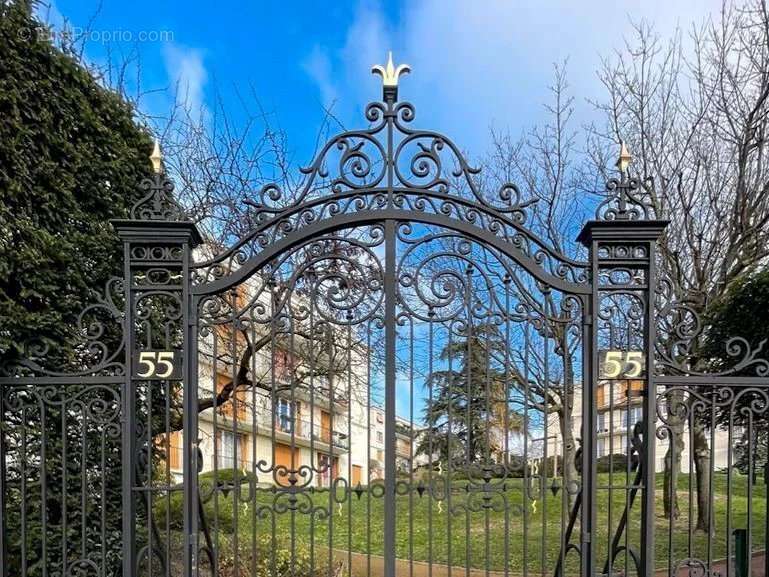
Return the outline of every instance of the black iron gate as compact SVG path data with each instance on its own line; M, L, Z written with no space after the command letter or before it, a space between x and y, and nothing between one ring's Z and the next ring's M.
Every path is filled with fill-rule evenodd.
M584 263L554 251L526 225L531 205L512 184L489 194L456 146L441 134L411 128L415 108L397 99L399 69L376 66L384 80L383 100L366 107L367 129L338 134L320 151L297 191L267 186L252 199L254 231L210 260L203 240L173 199L173 187L160 167L128 220L113 223L125 245L125 273L80 320L84 344L66 371L51 369L47 351L31 349L29 359L6 369L2 385L2 575L238 576L285 575L635 575L729 573L765 548L766 494L749 456L746 480L732 471L732 445L738 431L758 440L753 427L767 407L767 362L739 340L725 344L738 356L732 369L705 376L691 362L702 329L692 307L671 300L666 281L658 278L655 248L666 222L652 219L622 151L619 180L609 181L607 198L578 237L590 254ZM707 488L698 492L716 502L725 482L726 520L711 513L704 535L696 534L693 501L694 436L705 434L713 451L725 442L727 472L722 475L711 457ZM661 452L681 455L688 434L689 472L661 477ZM659 518L660 500L688 493L688 515L677 504ZM740 414L724 423L715 416L731 409Z

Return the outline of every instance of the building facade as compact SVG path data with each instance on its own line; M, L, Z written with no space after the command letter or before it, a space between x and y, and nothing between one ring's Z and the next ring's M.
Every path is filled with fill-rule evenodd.
M613 455L627 455L635 425L642 421L643 409L643 380L601 380L596 390L597 427L597 458ZM728 467L730 462L730 440L727 430L718 428L708 432L713 463L713 469L717 471ZM547 455L560 457L563 453L562 437L558 415L551 412L548 417L547 446ZM693 470L693 456L691 452L691 431L687 423L684 428L683 445L681 456L681 471L686 474ZM573 429L575 438L581 437L582 421L582 387L576 384L574 393L573 412ZM655 437L655 465L657 473L665 470L665 460L670 440ZM738 427L734 427L732 437L734 443L742 437L742 430Z

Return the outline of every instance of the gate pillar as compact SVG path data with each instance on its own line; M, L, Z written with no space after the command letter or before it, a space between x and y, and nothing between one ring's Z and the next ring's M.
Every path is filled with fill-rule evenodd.
M113 220L112 224L123 244L124 256L126 377L122 427L123 577L133 577L138 574L140 563L170 563L170 552L158 553L159 547L152 544L151 525L151 505L145 507L142 530L147 534L146 552L137 559L137 543L143 539L137 530L141 505L152 500L153 439L170 432L159 428L160 417L153 409L153 403L162 393L168 398L183 390L183 430L189 432L197 431L197 394L186 390L186 383L196 383L192 350L196 336L191 329L189 267L194 247L203 242L199 231L173 198L173 185L163 172L158 143L151 157L156 174L140 184L146 194L132 207L129 219ZM196 440L186 435L183 443L185 574L189 576L197 553L196 505L197 459Z
M598 207L595 220L587 221L577 239L588 248L593 288L589 310L584 364L582 472L583 478L582 541L582 576L594 576L611 570L622 530L629 531L630 524L619 530L613 542L607 544L609 551L607 560L597 558L596 494L598 489L597 468L597 389L602 380L624 380L629 400L632 392L629 380L642 381L643 408L641 425L629 432L627 453L630 458L630 434L640 438L639 461L642 468L641 536L630 535L630 543L640 542L639 561L639 576L650 577L654 575L654 544L656 411L654 390L655 296L657 281L656 244L669 221L650 219L651 207L640 197L641 181L629 176L627 168L631 159L623 143L618 163L620 178L607 181L608 196ZM626 497L631 504L639 489L627 488ZM614 443L610 436L610 454ZM612 370L611 374L606 370L610 363Z

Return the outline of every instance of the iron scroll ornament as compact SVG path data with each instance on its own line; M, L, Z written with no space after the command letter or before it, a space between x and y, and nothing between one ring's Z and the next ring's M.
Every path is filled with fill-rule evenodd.
M629 176L623 171L621 178L613 178L608 180L606 184L607 197L597 206L595 213L596 218L600 220L649 220L654 213L654 208L647 198L645 190L653 188L654 182L650 176L644 179Z
M50 346L44 341L31 342L26 345L22 359L12 359L8 362L0 365L0 376L45 376L52 377L97 375L106 376L120 376L125 374L125 351L124 280L114 277L108 281L102 294L96 294L94 302L83 309L76 318L73 334L75 338L72 359L60 359L58 367L46 362L51 352Z
M193 285L201 286L232 277L235 272L281 240L301 236L301 230L335 218L359 215L375 218L386 213L406 214L417 222L421 216L449 227L454 223L504 241L549 276L573 285L586 285L588 281L588 263L572 259L555 250L527 226L528 214L537 199L525 199L515 184L503 184L492 195L484 190L478 178L480 170L469 163L453 141L437 132L412 128L415 112L413 105L407 102L396 102L392 93L385 92L385 101L369 103L364 112L369 128L342 132L326 142L310 165L301 169L303 180L295 190L286 189L275 183L266 185L252 197L243 201L252 208L249 217L254 224L252 230L231 247L212 258L192 265Z
M767 359L767 339L762 340L754 347L742 336L732 336L723 345L727 357L732 360L731 366L703 370L697 361L698 350L706 336L707 325L698 309L693 302L676 298L673 283L668 276L663 276L659 281L656 288L657 337L655 341L657 371L658 375L684 375L704 377L721 377L752 373L756 377L769 377L769 359Z

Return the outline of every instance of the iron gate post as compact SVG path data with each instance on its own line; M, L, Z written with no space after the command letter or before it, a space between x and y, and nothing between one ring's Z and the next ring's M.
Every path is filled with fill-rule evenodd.
M654 576L654 544L656 411L654 387L655 293L657 284L656 263L656 244L668 222L663 220L632 220L627 217L607 220L593 220L586 223L577 239L589 249L593 283L593 291L589 313L591 323L589 353L589 379L586 383L583 398L583 437L583 481L584 491L583 528L583 576L594 576L596 566L594 529L596 525L597 457L596 449L597 429L597 408L595 391L600 379L599 353L602 345L594 316L601 312L603 295L622 292L634 295L643 309L642 327L634 340L642 347L645 361L643 397L643 451L641 456L643 497L641 514L640 557L640 576L648 577ZM629 278L618 281L610 276L619 271L629 271ZM611 318L603 320L611 323Z
M149 487L142 487L139 472L140 439L146 447L148 466L151 470L152 447L151 430L142 432L137 417L138 383L147 382L149 392L153 382L183 381L185 405L184 427L188 423L187 396L197 398L197 394L188 395L185 385L193 363L188 322L190 315L189 265L194 247L203 241L195 224L191 222L173 198L173 186L156 164L156 174L141 185L148 193L133 206L130 219L113 220L112 224L124 246L124 266L126 369L123 403L122 440L122 492L123 508L122 528L123 554L123 577L135 577L137 573L137 501ZM156 347L158 335L146 330L140 343L137 333L142 310L153 306L151 299L159 293L172 300L182 316L177 320L169 309L163 309L163 318L155 320L165 332L166 347L173 348L172 374L165 375L155 374L139 376L138 366L141 350L146 353ZM185 574L190 575L197 551L192 550L189 536L194 533L197 520L196 479L190 497L188 470L196 469L196 455L189 448L195 443L190 430L184 436L183 464L184 472L184 526L187 543L185 551ZM155 552L150 548L148 555L151 563ZM147 326L153 323L144 317Z

